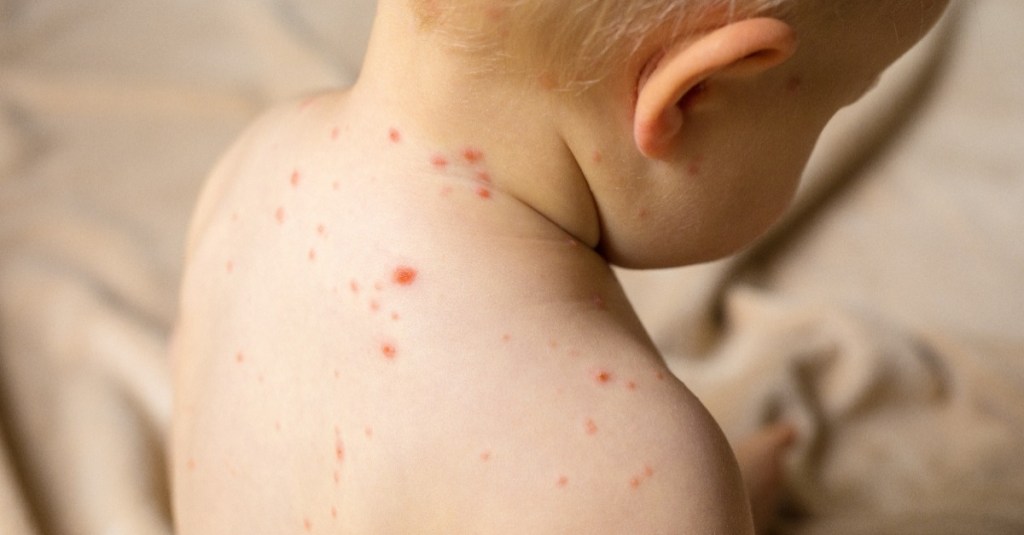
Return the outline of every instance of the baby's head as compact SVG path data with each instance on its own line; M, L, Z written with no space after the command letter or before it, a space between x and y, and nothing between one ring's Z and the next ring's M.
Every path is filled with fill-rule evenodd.
M550 113L534 113L558 118L557 131L574 158L595 206L600 229L598 248L611 262L632 267L662 267L706 261L734 252L762 233L787 208L812 148L828 120L839 109L860 97L886 68L925 34L940 16L947 0L405 0L413 8L419 31L466 61L483 75L518 84L542 97Z

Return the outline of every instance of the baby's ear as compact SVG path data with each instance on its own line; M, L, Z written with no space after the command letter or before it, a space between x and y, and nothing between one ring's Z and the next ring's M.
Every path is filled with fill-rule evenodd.
M676 143L681 137L686 110L683 104L702 90L704 82L715 75L728 73L739 76L755 76L787 60L796 51L796 36L790 25L776 18L754 18L734 22L671 48L660 59L652 58L652 63L640 75L634 119L634 137L638 150L648 158L659 159L667 157Z

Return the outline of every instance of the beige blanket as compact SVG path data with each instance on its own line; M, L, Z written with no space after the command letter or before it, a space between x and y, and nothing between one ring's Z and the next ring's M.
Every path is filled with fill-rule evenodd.
M978 0L963 6L928 43L887 76L876 95L838 118L811 165L798 209L772 235L735 259L680 270L621 274L649 329L676 372L700 395L733 439L774 418L796 421L803 433L787 467L786 514L779 533L892 534L1024 533L1024 139L1024 1ZM374 3L369 0L0 0L0 534L170 534L164 454L171 395L164 352L175 301L184 230L196 190L215 157L261 108L313 89L351 82L358 68Z

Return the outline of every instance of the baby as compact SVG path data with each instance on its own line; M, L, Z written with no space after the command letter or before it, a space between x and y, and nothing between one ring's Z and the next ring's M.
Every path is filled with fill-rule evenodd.
M751 512L764 507L743 488L763 475L792 433L778 428L754 439L743 472L719 428L701 404L669 371L641 326L608 265L649 268L704 262L734 252L763 232L788 205L815 140L832 114L864 93L883 69L917 41L940 16L944 0L381 0L363 72L355 86L271 111L246 132L215 168L194 215L173 351L176 393L172 453L174 515L180 535L254 533L630 533L745 534L755 530Z

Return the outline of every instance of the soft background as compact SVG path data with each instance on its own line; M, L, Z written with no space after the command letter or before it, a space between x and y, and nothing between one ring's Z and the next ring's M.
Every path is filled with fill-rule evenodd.
M802 436L787 466L787 513L779 533L896 534L1024 533L1024 53L1024 1L976 0L960 6L931 40L900 64L869 99L836 119L807 173L806 186L792 215L763 241L738 257L710 265L651 273L621 273L643 318L674 369L704 400L733 439L775 418L797 422ZM164 449L171 397L164 348L173 316L184 232L193 198L217 155L261 109L311 90L350 83L356 75L374 7L371 0L0 0L0 534L169 534Z

